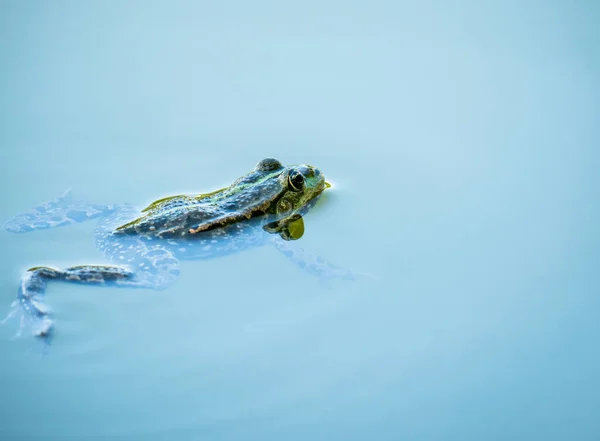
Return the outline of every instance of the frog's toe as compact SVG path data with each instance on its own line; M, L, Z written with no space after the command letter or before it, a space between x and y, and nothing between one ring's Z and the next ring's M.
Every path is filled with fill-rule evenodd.
M54 324L52 319L47 314L43 314L33 317L25 310L20 302L16 301L11 305L11 309L8 314L0 323L2 325L6 324L10 320L15 317L19 317L19 323L18 328L11 339L15 340L19 338L23 335L23 331L30 331L32 335L41 341L45 348L49 346L53 336L54 330ZM48 350L44 349L44 353Z
M42 339L47 339L52 335L54 328L53 321L48 317L44 317L36 326L33 331L33 335Z
M16 316L19 311L19 302L16 300L12 302L10 311L9 312L5 318L0 321L0 325L2 325L6 324L9 320L15 316Z
M33 331L33 335L43 344L43 349L42 353L43 355L47 354L53 338L54 334L54 326L53 322L50 318L46 317L36 326Z

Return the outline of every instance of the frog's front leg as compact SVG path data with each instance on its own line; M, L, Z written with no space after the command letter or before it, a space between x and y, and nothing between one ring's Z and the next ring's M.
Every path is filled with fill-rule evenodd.
M339 279L354 280L369 276L351 271L347 269L341 268L329 262L321 257L307 251L303 248L298 246L296 242L290 242L279 237L272 237L270 242L274 245L276 249L293 263L305 271L323 280L330 279Z

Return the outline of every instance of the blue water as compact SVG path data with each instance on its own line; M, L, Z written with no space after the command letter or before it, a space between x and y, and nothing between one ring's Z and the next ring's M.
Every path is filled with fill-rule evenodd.
M599 7L593 2L525 2L149 2L0 2L0 131L1 221L72 188L76 197L99 203L146 203L166 195L218 189L251 169L263 157L275 157L288 164L309 163L319 167L335 187L305 219L306 235L296 244L345 268L373 275L373 280L320 282L267 246L217 260L183 263L177 284L163 292L53 284L46 294L56 320L56 338L48 355L41 358L32 336L13 339L18 321L0 327L0 438L10 440L120 439L127 440L597 440L600 436L600 339L599 127L600 99ZM23 270L36 264L61 266L105 262L93 242L93 222L21 235L0 231L0 314L8 313Z

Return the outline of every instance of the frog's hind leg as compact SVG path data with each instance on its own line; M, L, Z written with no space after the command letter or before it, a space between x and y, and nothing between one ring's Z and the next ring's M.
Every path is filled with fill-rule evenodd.
M179 263L171 250L158 244L130 241L125 240L114 243L103 250L106 254L123 262L128 267L103 265L86 265L74 266L64 269L59 269L42 266L29 269L23 276L17 294L17 299L13 304L13 309L8 317L21 314L22 325L30 326L34 335L42 339L45 344L49 345L53 337L54 331L54 324L51 312L45 302L45 294L48 282L55 281L74 283L85 285L108 286L160 290L165 289L173 283L179 275Z
M35 230L46 229L77 223L103 216L115 210L115 206L111 205L92 204L79 201L72 201L70 189L61 196L53 200L36 206L7 220L4 224L4 229L9 232L18 233L30 232Z
M67 268L63 270L47 267L37 267L29 269L23 276L18 290L17 299L14 303L8 317L4 321L21 312L21 328L27 324L31 325L34 335L43 339L46 343L50 343L53 333L53 321L49 310L44 300L47 283L52 280L87 284L105 285L133 279L133 273L122 267L95 265L83 265Z

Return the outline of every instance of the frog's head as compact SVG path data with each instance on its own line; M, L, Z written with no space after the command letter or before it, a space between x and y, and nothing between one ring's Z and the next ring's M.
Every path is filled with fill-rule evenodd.
M279 184L279 194L274 203L270 208L270 211L280 217L284 217L294 214L304 214L316 203L320 195L328 185L322 172L318 169L310 165L296 165L284 167L280 162L274 159L268 158L263 160L257 165L256 170L269 173L273 173L272 177L276 177Z

